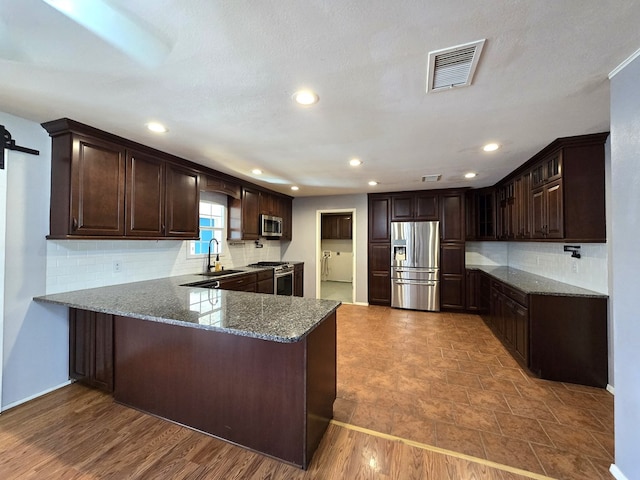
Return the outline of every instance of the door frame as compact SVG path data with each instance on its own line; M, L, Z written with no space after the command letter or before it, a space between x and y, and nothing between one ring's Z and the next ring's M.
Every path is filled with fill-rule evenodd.
M321 236L322 218L322 214L327 213L346 213L351 214L352 232L352 237L351 242L353 255L351 269L352 284L351 301L350 303L355 304L356 300L357 271L356 269L358 252L356 246L356 230L356 208L326 209L316 210L316 252L315 256L316 276L316 289L315 298L321 299L321 248L322 240Z

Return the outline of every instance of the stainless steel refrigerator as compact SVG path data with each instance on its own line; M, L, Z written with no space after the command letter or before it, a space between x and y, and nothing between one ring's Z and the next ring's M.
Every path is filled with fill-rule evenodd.
M440 251L439 222L391 222L391 306L398 308L434 311L440 311L439 257Z

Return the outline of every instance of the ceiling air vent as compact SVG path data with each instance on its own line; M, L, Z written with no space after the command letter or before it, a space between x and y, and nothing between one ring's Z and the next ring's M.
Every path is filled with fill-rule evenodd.
M429 174L431 175L426 175L422 176L422 182L436 182L440 180L441 176L441 174Z
M458 87L470 86L482 50L486 39L478 41L435 51L429 52L427 87L427 93Z

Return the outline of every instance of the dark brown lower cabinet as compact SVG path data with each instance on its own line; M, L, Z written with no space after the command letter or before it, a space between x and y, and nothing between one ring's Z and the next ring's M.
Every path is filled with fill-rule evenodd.
M70 363L70 377L87 385L109 392L113 391L114 383L113 315L76 309L70 309Z
M304 295L304 263L299 263L294 265L294 293L293 291L294 296L303 297Z
M369 303L373 305L380 305L389 306L391 303L391 276L390 272L391 256L391 250L390 243L369 243L368 259L369 263L368 270L369 270L368 281L368 295Z
M118 402L195 429L306 469L333 415L333 405L336 395L336 314L334 310L311 332L298 342L282 343L213 331L117 316L115 322L116 369L118 378L113 398Z
M607 297L527 294L481 272L479 281L474 283L480 291L475 294L482 299L480 305L488 303L488 311L481 309L481 317L516 360L536 376L545 379L606 388L608 381Z
M440 276L440 305L442 310L457 310L461 311L465 310L467 301L465 294L466 277L465 274L465 243L455 242L441 244L441 255L440 259L441 263Z
M274 292L274 277L273 272L270 268L269 270L259 271L257 272L256 289L255 291L258 293L273 294Z

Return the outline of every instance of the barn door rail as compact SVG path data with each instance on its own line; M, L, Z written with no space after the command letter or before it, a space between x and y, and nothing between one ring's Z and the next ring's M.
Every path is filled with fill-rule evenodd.
M39 151L37 150L24 147L15 144L17 143L13 140L10 133L4 126L5 125L0 125L0 133L2 136L2 140L3 144L2 153L0 157L0 169L5 169L5 160L4 149L7 149L17 151L34 155L39 155Z

